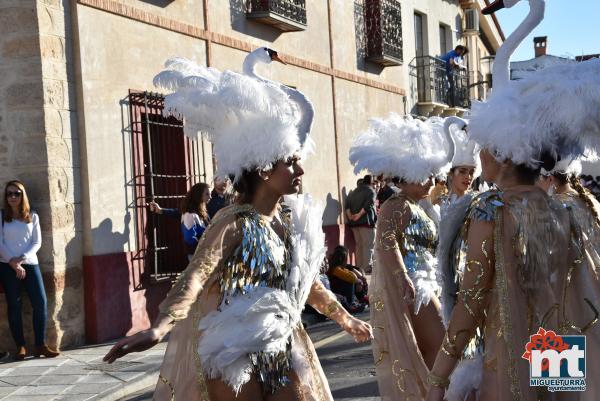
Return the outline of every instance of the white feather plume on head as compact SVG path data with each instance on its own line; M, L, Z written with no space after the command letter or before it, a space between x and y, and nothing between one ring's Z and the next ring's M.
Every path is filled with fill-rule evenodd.
M409 116L403 117L395 113L390 113L387 119L375 118L369 120L369 128L355 138L351 147L349 158L357 175L364 169L374 175L395 176L412 183L422 183L432 176L436 176L447 173L450 168L451 150L453 146L448 140L444 131L442 118L431 118L424 122Z
M583 167L581 160L577 159L574 160L570 158L565 158L567 159L563 159L557 163L553 170L549 172L542 168L541 174L546 176L550 175L554 173L560 173L570 175L579 176L582 172Z
M516 164L524 164L532 168L539 168L541 151L546 151L561 159L578 157L584 155L590 160L595 159L600 142L600 60L594 59L586 62L549 67L518 81L511 81L509 85L494 93L488 101L474 103L469 118L469 134L483 148L492 151L500 162L507 159Z
M298 103L290 99L290 95L277 83L229 71L221 72L213 68L204 67L182 58L173 58L165 63L166 70L158 74L154 80L155 86L174 91L165 97L165 114L173 113L182 117L184 121L184 134L196 140L200 134L211 141L217 162L217 176L225 177L231 175L239 178L244 170L261 169L269 169L275 161L284 159L296 153L303 155L312 150L312 141L308 138L302 143L307 133L299 133L301 115Z

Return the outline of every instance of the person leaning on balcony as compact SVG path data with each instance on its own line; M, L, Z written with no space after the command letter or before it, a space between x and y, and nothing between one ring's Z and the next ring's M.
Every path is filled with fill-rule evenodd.
M41 246L41 232L38 215L30 209L29 201L23 183L14 180L7 183L4 193L4 207L2 211L2 226L0 230L0 280L5 292L9 324L12 335L17 347L16 360L23 360L27 354L22 322L21 299L21 286L24 286L30 299L33 310L33 326L35 337L35 347L34 356L56 357L60 353L45 344L47 313L47 300L37 256L37 252Z
M450 51L440 58L445 62L446 71L446 75L448 80L449 89L448 96L448 101L449 105L453 107L456 106L455 95L456 82L454 78L453 71L458 69L465 68L463 58L469 51L467 47L462 45L459 45L455 47L455 49Z

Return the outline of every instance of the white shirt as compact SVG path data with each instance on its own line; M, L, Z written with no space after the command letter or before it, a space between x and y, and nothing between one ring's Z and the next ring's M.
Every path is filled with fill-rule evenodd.
M24 255L25 259L22 264L38 264L37 252L41 246L41 232L38 215L34 212L31 212L32 223L26 223L15 219L11 222L4 222L3 226L0 230L0 261L5 263L9 262L11 258Z

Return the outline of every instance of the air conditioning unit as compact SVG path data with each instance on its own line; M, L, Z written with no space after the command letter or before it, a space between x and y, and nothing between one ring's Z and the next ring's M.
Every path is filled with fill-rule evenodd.
M464 24L466 32L471 31L479 31L479 12L476 8L465 9L465 24Z

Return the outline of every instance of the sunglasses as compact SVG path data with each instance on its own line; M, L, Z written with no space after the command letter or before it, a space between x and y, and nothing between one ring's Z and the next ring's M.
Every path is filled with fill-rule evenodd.
M22 193L21 191L10 191L6 192L6 197L9 198L17 198L21 197Z

